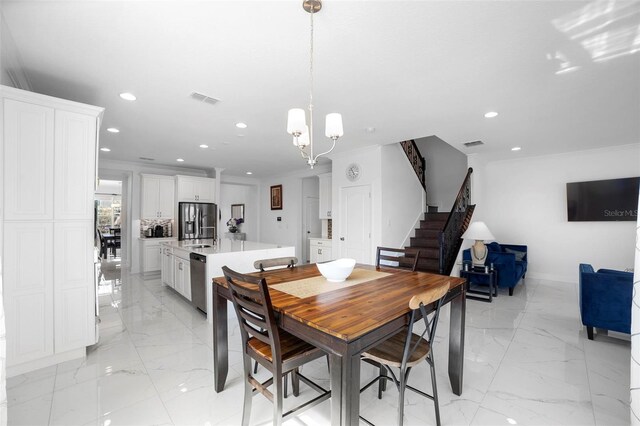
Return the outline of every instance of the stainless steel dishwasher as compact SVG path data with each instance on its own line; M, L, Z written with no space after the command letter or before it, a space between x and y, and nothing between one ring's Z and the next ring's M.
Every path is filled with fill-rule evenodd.
M200 310L206 314L207 312L206 287L206 256L195 253L190 253L191 296L193 306Z

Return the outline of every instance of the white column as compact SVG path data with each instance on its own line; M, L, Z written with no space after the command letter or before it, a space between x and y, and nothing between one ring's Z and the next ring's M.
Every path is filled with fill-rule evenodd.
M217 235L215 239L220 240L222 234L220 230L221 226L220 216L221 212L220 213L221 199L221 174L225 168L215 167L216 179L215 184L215 202L218 207L218 224L216 228Z
M640 426L640 215L639 217L636 229L636 239L635 252L633 292L631 329L631 356L630 379L630 396L631 402L630 407L631 411L630 415L631 419L631 424L635 426ZM639 211L640 209L640 199L639 201Z

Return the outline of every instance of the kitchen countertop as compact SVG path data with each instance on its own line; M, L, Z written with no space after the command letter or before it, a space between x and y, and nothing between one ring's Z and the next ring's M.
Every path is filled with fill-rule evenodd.
M163 241L162 243L164 246L206 255L238 252L242 252L280 248L285 247L280 245L265 243L250 241L239 241L222 238L215 245L212 239L208 239L173 241ZM204 244L211 245L211 247L201 248L189 247L197 244Z

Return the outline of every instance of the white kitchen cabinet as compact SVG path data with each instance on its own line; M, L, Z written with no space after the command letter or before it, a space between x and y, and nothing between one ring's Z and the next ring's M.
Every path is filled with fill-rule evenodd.
M4 195L0 208L6 211L1 224L4 228L0 268L4 274L4 301L6 309L7 345L7 375L12 376L86 355L86 346L95 344L95 282L93 258L93 195L95 181L98 129L104 109L8 87L0 86L2 129L0 133L3 177L0 188Z
M140 238L140 251L142 270L143 274L151 274L161 272L163 264L163 251L165 247L161 245L161 242L174 241L174 238Z
M311 238L309 239L310 249L310 263L315 263L328 261L333 260L332 253L332 240L329 239Z
M191 301L191 290L190 267L190 261L186 259L176 256L174 256L175 290L183 296L188 300Z
M56 351L66 351L79 347L95 344L95 288L86 284L94 281L93 248L93 221L56 222L54 226L54 304L56 308L54 313L55 333L55 345Z
M176 178L177 196L178 202L201 202L214 203L216 202L215 193L215 179L189 176L184 176L178 175Z
M332 219L332 173L326 173L318 175L319 181L319 219Z
M4 113L4 202L5 220L53 220L54 174L54 108L14 99L4 98Z
M96 121L95 117L68 111L56 111L55 118L55 180L55 188L54 213L56 219L64 219L85 220L93 217L94 203L94 186L86 183L95 181L95 153Z
M174 249L173 253L174 255L174 266L175 286L175 290L190 301L191 301L191 286L190 263L190 251L181 249Z
M172 288L175 288L174 263L174 257L171 248L165 247L162 249L161 272L161 279L162 283Z
M54 259L51 253L53 246L53 223L4 222L4 303L6 315L7 362L8 366L40 359L54 354L54 285Z
M174 203L175 199L175 179L171 176L141 174L141 219L173 219L174 215L175 207Z

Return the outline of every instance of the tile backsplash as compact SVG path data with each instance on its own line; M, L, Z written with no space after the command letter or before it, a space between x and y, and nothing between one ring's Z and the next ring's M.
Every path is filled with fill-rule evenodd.
M172 237L174 233L173 232L174 221L171 219L142 219L140 222L140 237L144 238L146 236L145 233L149 228L154 229L156 225L161 225L163 228L163 237Z

